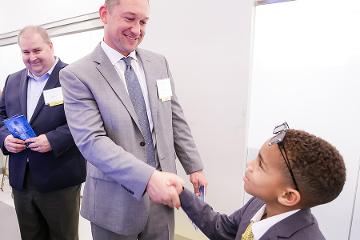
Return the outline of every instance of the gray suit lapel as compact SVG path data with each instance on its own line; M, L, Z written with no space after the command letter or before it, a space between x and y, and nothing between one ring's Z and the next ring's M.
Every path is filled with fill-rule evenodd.
M156 64L152 62L150 57L140 50L137 50L137 54L142 64L145 75L149 98L151 112L152 116L152 120L154 125L154 129L156 129L157 122L158 100L156 81L155 76L159 75L159 72L156 67Z
M93 53L93 57L94 61L98 63L97 69L109 84L129 113L140 130L140 127L137 116L134 109L131 101L125 88L126 88L119 76L114 67L99 44Z

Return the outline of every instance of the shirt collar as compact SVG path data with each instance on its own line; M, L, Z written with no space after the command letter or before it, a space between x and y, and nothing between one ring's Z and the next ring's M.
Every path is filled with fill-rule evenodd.
M261 219L265 212L266 207L265 203L257 212L253 217L251 220L253 222L252 227L252 231L254 235L254 239L259 239L274 225L286 218L294 214L300 210L300 209L290 211L273 216L262 220Z
M114 49L112 48L107 44L103 41L101 42L101 46L105 53L108 57L113 65L114 65L118 62L123 58L126 58L126 56L125 56ZM129 56L133 59L137 61L136 52L134 49L128 56Z
M30 72L30 71L29 69L27 74L31 79L38 80L44 80L48 79L49 75L50 76L56 65L59 61L59 58L57 57L56 56L55 61L51 68L45 73L41 76L37 76Z

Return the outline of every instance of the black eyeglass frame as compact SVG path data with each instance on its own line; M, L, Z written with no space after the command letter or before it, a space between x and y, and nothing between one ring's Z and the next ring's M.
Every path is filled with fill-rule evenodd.
M276 125L273 131L273 134L277 134L276 135L272 137L269 141L268 145L270 146L274 144L275 143L278 145L280 152L285 162L290 174L294 184L297 191L299 191L299 188L297 183L289 161L287 155L284 144L284 140L287 130L289 130L289 127L286 121L284 123L277 126Z

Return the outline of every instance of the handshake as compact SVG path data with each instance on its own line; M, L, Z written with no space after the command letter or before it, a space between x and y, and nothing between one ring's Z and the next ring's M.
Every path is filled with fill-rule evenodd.
M180 177L175 174L167 172L162 172L155 170L150 179L147 186L147 192L150 198L153 202L160 203L166 205L170 207L175 207L178 209L181 205L179 195L183 190L184 181ZM202 172L203 171L198 171L190 174L190 180L194 187L194 193L199 197L199 187L202 185L206 187L207 185L207 181Z

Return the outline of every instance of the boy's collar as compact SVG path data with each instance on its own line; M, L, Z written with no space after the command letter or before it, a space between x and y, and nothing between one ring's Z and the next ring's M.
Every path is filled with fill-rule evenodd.
M286 218L294 214L300 210L300 209L293 210L289 211L266 218L262 219L264 215L265 213L266 215L265 209L266 211L266 204L264 204L256 213L251 219L252 222L254 222L252 226L252 230L255 238L253 239L258 239L262 236L274 225Z

